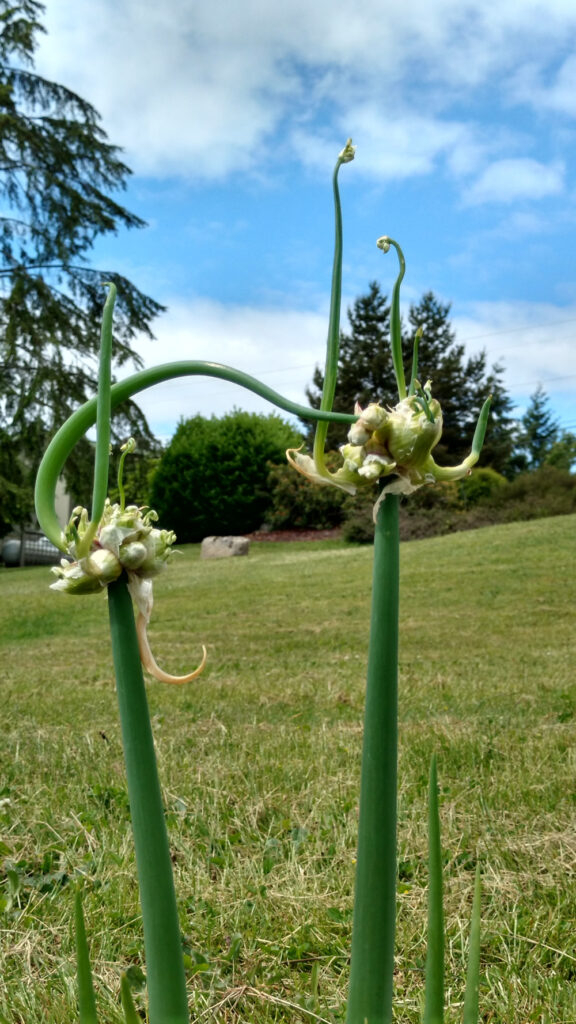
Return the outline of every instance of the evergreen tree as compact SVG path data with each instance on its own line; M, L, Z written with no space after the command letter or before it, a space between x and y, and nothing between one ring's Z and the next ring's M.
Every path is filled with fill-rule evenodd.
M471 420L468 426L468 437L471 446L474 426L483 404L487 397L491 396L491 407L489 425L482 451L482 466L488 466L509 479L513 478L518 472L518 465L515 450L516 445L517 425L512 413L514 406L502 382L503 367L495 364L476 393L471 412Z
M118 149L109 143L95 108L67 88L43 79L34 72L33 58L43 5L36 0L0 0L0 256L0 431L10 446L13 476L2 459L0 489L4 497L3 520L22 521L22 492L10 511L10 496L14 485L28 490L47 437L96 389L100 315L105 298L104 281L114 281L118 290L114 343L115 366L141 363L131 344L140 332L151 336L150 321L163 308L120 275L88 267L87 256L96 239L124 227L139 228L145 224L118 203L112 194L124 188L130 171L120 158ZM135 404L128 402L116 419L116 433L125 438L129 432L150 443L152 438L145 420ZM84 497L87 447L79 447L67 468L67 482L77 497Z
M520 439L520 447L526 454L528 462L528 468L532 470L537 469L545 463L559 437L559 427L550 410L548 397L542 386L540 384L531 397L526 411L521 421L522 427Z
M159 514L161 524L174 529L180 542L197 542L212 534L239 534L251 532L260 528L272 503L269 482L270 463L285 465L285 449L299 446L302 438L289 423L276 414L266 415L235 410L221 418L213 417L208 419L200 415L181 421L153 476L150 502Z
M545 464L570 472L576 462L576 435L568 431L563 431L558 438L552 445L546 457Z
M358 298L347 312L351 333L340 332L338 378L333 410L347 413L353 411L356 401L365 406L375 401L388 405L395 402L394 394L395 382L389 339L389 325L390 307L377 282L372 281L369 286L369 293ZM324 377L320 367L315 368L312 387L305 391L312 408L319 408ZM330 425L327 438L327 448L335 449L346 440L347 429L344 425ZM311 445L315 428L306 423L307 439Z
M489 465L500 473L507 473L514 446L514 423L511 415L513 404L506 392L502 380L503 368L496 364L488 370L485 350L467 357L464 344L457 343L455 333L449 321L450 304L442 304L430 290L425 293L419 303L410 306L408 317L409 328L403 333L403 347L405 366L410 367L416 331L421 327L422 331L418 354L418 378L422 384L431 378L433 395L441 404L443 415L443 429L442 438L436 450L439 461L447 465L459 463L469 452L476 424L481 408L488 396L492 396L490 421L482 456L482 465Z
M445 464L460 462L466 446L467 428L470 417L468 409L471 391L482 379L485 362L481 356L464 362L465 350L463 345L458 345L449 320L450 305L441 303L432 292L426 292L419 303L411 305L408 314L408 327L403 333L403 349L405 366L410 368L416 330L422 330L418 354L418 379L424 385L429 378L432 382L432 393L441 404L443 415L443 433L437 452L440 461ZM472 370L473 382L468 377Z

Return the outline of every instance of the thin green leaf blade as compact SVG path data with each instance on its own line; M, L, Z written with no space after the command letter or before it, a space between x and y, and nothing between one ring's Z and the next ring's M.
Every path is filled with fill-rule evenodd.
M478 1024L479 1016L479 983L480 961L480 935L481 893L480 867L478 863L476 869L474 896L471 923L467 975L463 1014L463 1024Z
M424 1024L442 1024L444 1017L444 926L442 880L442 863L436 757L431 759L429 786L429 884L428 907L428 938L426 963Z
M398 388L399 401L402 401L406 396L406 389L402 347L402 330L400 308L400 288L405 272L405 259L401 248L397 242L388 236L383 236L375 243L384 253L388 252L391 246L395 247L399 263L399 271L392 292L390 311L390 340L393 365Z
M97 1024L96 1006L88 946L86 934L82 902L82 895L79 890L76 895L75 906L75 922L76 942L79 1019L80 1024Z
M338 158L333 175L333 191L335 226L335 236L329 320L324 377L320 406L321 411L328 411L332 409L337 381L340 333L340 319L342 272L342 250L343 246L342 217L338 178L340 167L354 157L349 139L347 145ZM320 468L324 466L324 450L328 428L328 422L319 422L315 434L313 449L313 459ZM345 156L351 152L352 156Z
M129 981L124 973L121 978L121 1000L125 1018L127 1024L142 1024L141 1018L137 1012L133 1001Z
M482 449L486 432L489 416L491 404L491 395L484 403L480 412L476 426L471 449L473 456L479 457Z
M422 326L419 326L414 336L411 375L410 383L408 391L408 395L411 396L415 394L416 385L418 376L418 365L419 345L423 332Z

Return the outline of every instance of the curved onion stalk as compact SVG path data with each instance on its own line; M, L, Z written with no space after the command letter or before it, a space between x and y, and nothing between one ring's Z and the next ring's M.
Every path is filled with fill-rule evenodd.
M356 414L339 413L302 406L287 399L250 375L221 364L202 361L181 361L166 364L140 371L113 385L110 392L111 409L142 391L159 383L181 377L201 375L229 381L245 388L298 418L321 422L325 421L352 424L359 418ZM46 450L38 471L35 488L35 502L37 518L43 532L60 550L67 551L61 526L55 510L55 499L56 487L66 461L75 445L97 421L97 399L93 398L80 407L57 432Z
M399 398L401 402L406 396L406 388L402 349L402 338L400 304L400 289L405 273L406 266L402 249L396 241L388 236L383 236L375 243L384 253L388 252L391 246L395 247L399 263L399 273L393 287L390 312L390 335L393 366L397 384Z
M170 854L132 603L126 579L123 575L108 586L110 623L141 904L143 917L150 1024L188 1024L189 1020L180 933ZM99 395L77 410L57 433L45 453L36 481L36 511L41 528L56 545L66 550L65 539L55 511L54 499L57 482L67 457L78 440L97 421L96 461L93 503L90 526L98 527L98 512L107 488L109 449L109 420L111 408L149 386L179 376L202 374L241 384L295 415L320 421L356 422L357 416L310 409L291 402L244 373L217 364L195 361L170 364L143 371L111 387L110 372L112 317L114 293L110 290L103 320L103 353L100 364ZM77 926L82 1024L96 1024L94 998L81 905L77 905ZM131 1013L126 994L123 1001Z
M398 738L399 531L398 526L398 495L393 487L383 487L375 507L374 570L361 779L360 812L349 997L346 1024L392 1024L396 890L397 760ZM429 927L424 1024L443 1024L444 947L440 833L439 827L436 764L432 762L430 781L430 882ZM416 335L408 398L402 356L399 289L406 269L401 246L386 235L376 243L385 253L393 246L398 256L399 270L393 292L390 329L393 364L401 403L417 392L423 408L421 432L427 429L425 419L435 423L425 390L420 388L416 380L419 334ZM460 477L477 461L484 438L490 405L489 399L481 410L470 455L459 467L440 469L429 454L423 464L430 479L448 479ZM470 981L470 1006L472 1007L474 980ZM424 474L417 487L428 477Z
M143 920L150 1024L189 1024L186 985L179 924L170 853L132 602L125 573L108 587L110 627L137 869ZM115 293L111 288L105 308L102 327L102 345L97 402L97 431L93 507L88 533L95 535L104 506L108 480L111 392L112 315ZM86 1024L92 1024L92 1018L86 1017ZM85 950L83 954L84 974L86 954ZM85 996L89 991L84 983Z
M339 170L343 163L347 163L354 159L355 149L350 138L338 157L333 175L333 190L335 225L335 239L329 320L324 378L321 398L320 409L323 413L332 409L337 381L339 345L342 269L342 250L343 244L342 217L338 181ZM314 439L313 458L316 465L320 469L325 468L325 456L324 449L327 435L328 421L322 420L318 425Z

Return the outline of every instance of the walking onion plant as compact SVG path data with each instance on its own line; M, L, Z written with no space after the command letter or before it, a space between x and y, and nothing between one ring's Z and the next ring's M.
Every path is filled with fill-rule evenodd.
M180 376L202 374L238 383L298 417L317 421L312 456L291 449L286 455L293 466L313 480L354 493L359 487L376 489L374 572L361 783L358 847L347 1024L390 1024L392 1017L396 896L399 547L398 508L400 497L425 484L465 476L480 456L490 403L482 408L470 454L459 467L441 468L431 454L442 433L442 413L427 381L423 386L417 378L418 337L415 343L410 381L407 387L401 349L400 286L406 268L399 244L385 236L376 243L385 253L394 247L400 263L391 306L391 346L399 400L392 410L373 404L345 415L332 412L337 375L342 266L342 223L338 183L339 168L355 158L350 139L338 157L333 179L335 211L335 246L324 389L318 411L292 403L245 373L215 363L195 361L171 363L140 372L119 383L111 384L112 331L115 290L111 284L103 313L98 396L75 412L50 442L35 483L37 517L43 531L66 556L55 570L54 589L74 595L107 590L112 644L144 931L149 1024L190 1024L177 904L142 667L163 682L180 684L195 678L204 668L206 651L197 669L182 677L173 677L158 667L148 645L147 628L152 610L152 579L168 566L175 535L155 527L156 513L125 504L121 468L133 442L128 442L120 462L117 505L107 500L111 408L149 386ZM430 774L429 819L429 919L424 1024L439 1024L443 1019L443 932L441 855L435 761ZM63 530L55 513L55 488L70 450L95 422L97 430L92 509L76 508ZM80 894L76 906L76 926L80 1024L96 1024L97 1016ZM477 875L463 1024L476 1024L478 1018L479 882ZM329 421L347 422L350 429L339 469L329 471L323 454ZM127 981L122 979L121 994L127 1024L138 1020Z

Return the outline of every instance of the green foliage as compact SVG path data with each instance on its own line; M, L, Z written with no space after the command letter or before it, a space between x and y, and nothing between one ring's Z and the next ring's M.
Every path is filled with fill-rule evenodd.
M475 469L469 476L457 482L459 498L464 506L476 505L479 501L492 497L500 488L505 487L507 482L505 477L489 467Z
M469 477L457 482L443 483L421 488L402 502L400 513L400 534L402 540L418 539L491 525L562 515L569 515L576 511L576 476L546 462L541 468L533 472L521 474L510 482L490 468L474 469ZM343 539L355 543L371 543L374 535L372 511L372 497L360 495L355 498L345 500L345 516L342 528Z
M268 480L271 502L266 515L266 523L273 529L326 529L340 525L344 516L344 509L346 498L344 492L332 487L325 487L314 484L287 464L270 466Z
M576 461L576 436L568 431L562 431L550 408L549 397L540 384L531 398L522 420L518 443L521 467L525 469L537 469L547 464L569 472Z
M199 415L181 422L154 475L150 503L158 511L162 525L175 531L180 542L197 541L211 534L240 534L254 531L262 525L271 502L268 486L269 462L277 463L285 459L286 448L299 446L302 440L293 427L274 414L267 415L235 411L221 418L205 418Z
M567 471L546 463L535 472L521 474L494 496L494 502L497 507L501 508L507 520L529 519L555 515L564 515L572 513L576 508L576 476Z
M376 493L372 495L360 494L346 500L346 513L342 528L342 535L344 540L350 543L364 544L373 542L374 536L373 506L376 499Z
M123 277L87 266L87 256L96 239L124 227L141 228L145 223L119 204L113 194L123 189L130 172L101 127L99 116L91 105L71 91L34 74L33 58L43 5L33 0L0 5L0 233L0 429L19 445L13 484L24 466L32 471L49 436L95 390L100 316L104 297L103 282L113 280L119 289L114 335L115 364L141 363L131 344L140 333L151 335L150 322L162 308ZM140 445L152 439L144 417L134 403L127 403L116 417L114 436L123 440L132 433L140 435ZM65 469L70 490L78 500L84 497L86 448L78 447Z
M521 421L520 447L526 454L527 468L537 469L544 463L558 437L558 426L549 407L549 398L540 384L531 397L526 411Z
M27 522L31 517L33 510L33 486L30 472L26 471L25 465L19 457L19 443L4 431L0 430L0 538L8 534L14 525Z
M576 462L576 435L568 431L564 431L552 444L546 456L545 463L560 469L570 471Z

